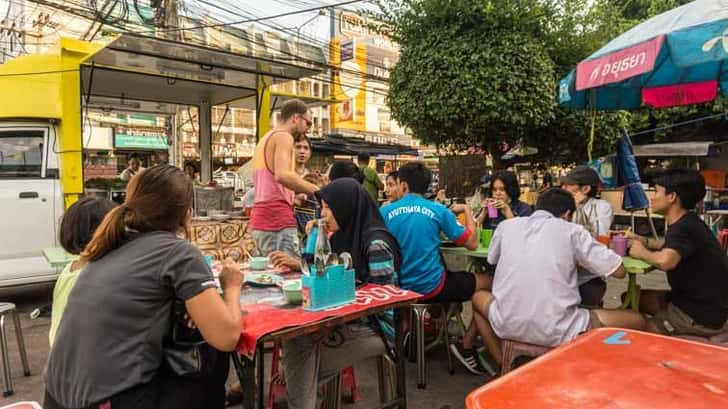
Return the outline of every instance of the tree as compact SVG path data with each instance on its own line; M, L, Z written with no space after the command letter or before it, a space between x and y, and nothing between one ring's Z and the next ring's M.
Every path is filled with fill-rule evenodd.
M611 40L645 19L684 4L690 0L380 0L381 15L403 50L390 79L389 102L394 117L427 143L458 148L479 146L499 157L496 147L502 142L510 143L522 138L530 145L538 147L540 152L537 160L572 162L586 161L591 123L595 122L594 157L611 152L623 126L633 133L725 111L728 101L722 96L712 103L661 110L643 108L634 112L590 112L567 110L555 105L558 81L580 62ZM633 142L642 143L680 137L684 127L634 137ZM693 125L692 130L723 128L723 118Z
M400 58L390 75L389 103L394 118L409 128L426 143L458 147L483 146L493 153L500 142L515 142L529 129L546 125L553 117L556 97L554 65L538 39L542 34L543 9L539 2L448 0L389 2L386 12L395 37L401 46Z

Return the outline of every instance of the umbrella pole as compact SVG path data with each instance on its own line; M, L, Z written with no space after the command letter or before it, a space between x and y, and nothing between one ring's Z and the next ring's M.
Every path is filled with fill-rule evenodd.
M655 239L656 241L658 238L655 226L653 221L651 217L649 208L646 208L645 210L648 220L653 236Z
M634 211L630 211L631 223L631 231L634 232L635 232L635 220Z

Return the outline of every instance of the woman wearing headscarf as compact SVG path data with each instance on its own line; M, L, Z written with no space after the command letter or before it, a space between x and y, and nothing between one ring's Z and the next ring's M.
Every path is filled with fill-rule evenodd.
M350 252L358 283L396 284L401 257L398 243L386 228L377 206L359 182L351 178L342 178L334 181L317 193L322 205L322 218L326 219L331 238L332 252L337 253ZM318 334L298 337L283 343L283 365L287 378L287 389L288 407L296 409L314 409L316 405L318 379L352 365L358 361L382 355L386 350L381 335L361 321L337 327L329 337Z
M337 253L348 252L352 255L353 265L356 271L357 281L364 283L389 284L397 284L396 274L400 261L400 253L399 246L395 238L388 232L377 206L371 199L364 188L355 180L351 178L343 178L334 181L317 193L322 203L322 217L326 219L329 231L333 233L330 239L333 251Z

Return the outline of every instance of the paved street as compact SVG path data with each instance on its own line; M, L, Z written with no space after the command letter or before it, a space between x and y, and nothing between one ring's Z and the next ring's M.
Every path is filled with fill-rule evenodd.
M8 325L11 367L15 393L11 398L0 399L0 405L22 400L42 400L43 386L41 374L48 355L48 332L51 318L45 316L31 321L28 313L38 306L50 301L51 289L48 285L33 288L6 290L0 291L0 300L15 302L21 314L22 326L31 367L31 377L22 377L22 368L12 325ZM449 376L447 369L447 361L444 349L439 349L428 356L428 386L426 390L417 390L415 384L416 368L414 364L408 364L408 395L410 408L425 409L462 408L466 394L488 379L467 374L464 369L456 364L455 375ZM356 365L356 374L359 388L363 399L355 405L345 405L349 408L364 408L374 406L378 398L377 377L373 361ZM626 280L610 280L606 299L607 305L611 307L619 304L619 295L626 287ZM656 272L640 277L641 286L648 288L667 288L664 273ZM469 320L469 306L465 307L465 319Z

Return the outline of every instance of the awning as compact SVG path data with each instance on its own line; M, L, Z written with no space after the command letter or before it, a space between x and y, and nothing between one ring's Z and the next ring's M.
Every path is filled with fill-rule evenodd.
M219 105L256 95L257 75L262 75L270 79L271 84L308 77L320 73L321 69L302 63L284 62L197 45L181 43L159 38L125 33L84 61L82 80L85 94L117 99L122 105L130 100L147 101L196 106L202 104Z
M687 156L707 156L710 152L710 148L713 142L678 142L676 143L669 143L642 145L637 145L633 146L634 156L641 157L664 157Z
M270 105L271 111L281 108L284 103L292 99L298 99L302 101L310 108L324 106L342 102L344 101L333 98L322 98L283 93L272 91L270 97ZM235 101L229 104L230 107L247 109L252 110L256 110L256 98L247 98Z
M357 138L347 138L336 134L328 135L323 139L311 139L313 152L320 152L345 155L357 155L361 153L365 153L371 155L405 155L418 156L419 152L411 147L397 144L379 144L370 142Z

